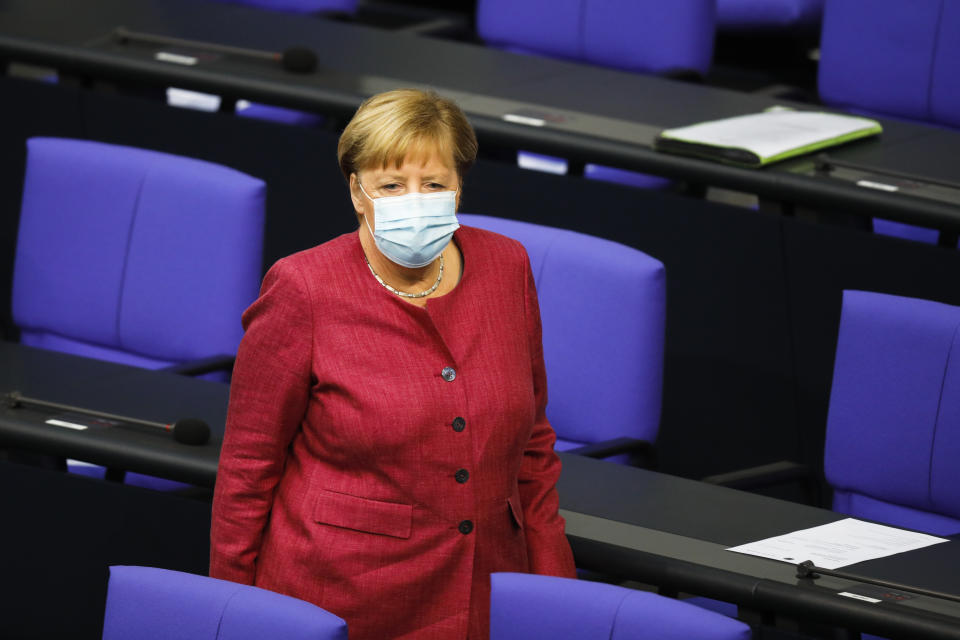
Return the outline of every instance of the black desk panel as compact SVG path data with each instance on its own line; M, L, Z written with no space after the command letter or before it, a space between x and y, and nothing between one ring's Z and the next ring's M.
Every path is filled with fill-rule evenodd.
M210 502L110 483L65 473L0 461L0 512L4 521L0 529L0 636L6 640L63 638L82 640L100 640L110 565L142 565L205 574L209 563Z
M71 356L0 341L0 446L78 459L209 487L213 487L225 419L229 388L224 384ZM187 417L204 420L211 427L211 440L203 445L187 445L175 441L171 434L159 429L155 433L141 429L116 427L91 428L81 431L45 424L45 420L63 412L26 406L15 409L7 406L4 395L16 390L26 397L165 424Z

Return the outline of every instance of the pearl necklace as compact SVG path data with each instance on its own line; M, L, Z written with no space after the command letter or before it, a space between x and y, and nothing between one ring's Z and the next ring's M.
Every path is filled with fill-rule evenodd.
M365 254L364 257L365 261L371 273L380 284L390 292L402 297L411 298L421 298L429 295L437 289L441 282L444 272L444 259L442 253L439 257L439 271L437 279L431 287L419 293L410 293L399 290L389 285L376 273Z

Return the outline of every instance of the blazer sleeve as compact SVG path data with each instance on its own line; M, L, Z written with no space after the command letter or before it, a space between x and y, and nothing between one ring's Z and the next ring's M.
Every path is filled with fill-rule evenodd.
M526 327L529 340L536 407L535 422L522 459L519 476L520 497L523 507L524 525L531 573L576 578L574 559L565 533L565 522L558 512L559 504L556 485L561 469L561 462L554 450L556 436L545 414L547 399L547 384L542 342L542 331L538 301L531 268L526 259L524 295Z
M239 347L232 377L227 419L212 507L210 576L253 585L260 546L284 466L286 453L303 419L310 393L312 350L312 306L305 280L296 267L282 260L270 269L264 279L259 298L243 313L244 336Z

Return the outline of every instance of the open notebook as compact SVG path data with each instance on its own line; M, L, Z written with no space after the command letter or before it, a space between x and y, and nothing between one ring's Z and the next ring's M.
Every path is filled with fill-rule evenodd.
M769 111L712 121L661 131L655 141L655 150L693 156L741 166L759 167L791 157L865 137L881 133L883 127L876 121L861 117L819 112L778 109Z

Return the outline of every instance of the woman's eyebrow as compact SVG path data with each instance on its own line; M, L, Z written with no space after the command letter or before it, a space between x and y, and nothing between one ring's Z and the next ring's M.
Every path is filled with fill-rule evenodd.
M380 181L405 181L409 177L402 174L396 173L394 174L383 174L375 177L375 180ZM433 181L442 182L449 181L451 178L449 174L443 173L445 174L431 174L419 177L421 181Z

